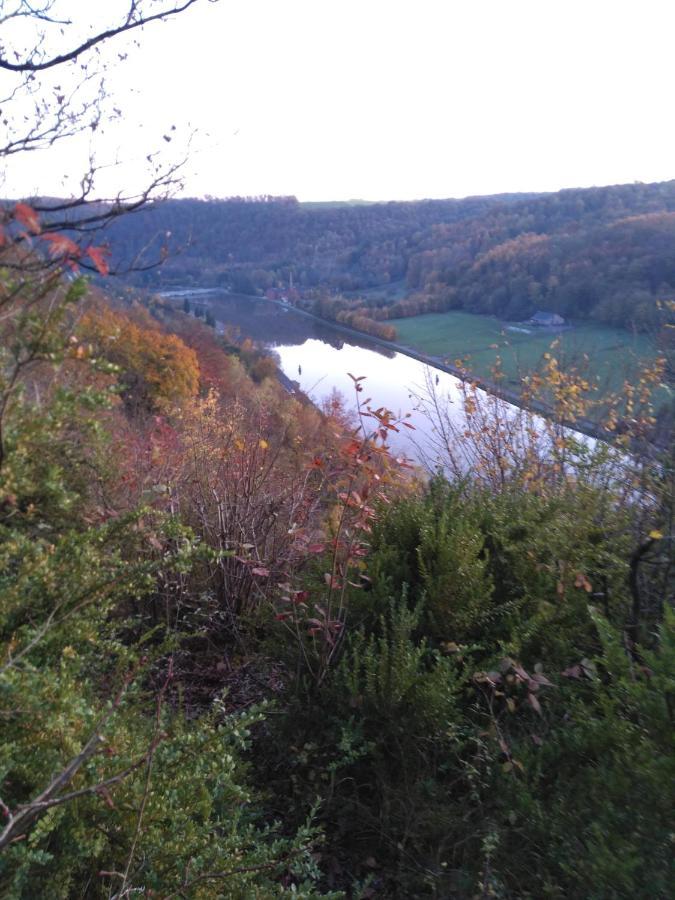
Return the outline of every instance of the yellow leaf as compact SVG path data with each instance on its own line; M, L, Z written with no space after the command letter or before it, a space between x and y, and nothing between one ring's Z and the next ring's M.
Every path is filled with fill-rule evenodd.
M649 534L649 538L653 539L654 540L659 540L663 538L663 534L661 531L654 529L656 530L652 530Z
M266 450L269 446L268 442L264 439L260 439L259 441L259 445L261 449Z

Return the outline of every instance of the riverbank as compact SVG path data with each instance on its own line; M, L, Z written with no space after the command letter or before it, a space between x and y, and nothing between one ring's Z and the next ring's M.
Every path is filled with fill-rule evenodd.
M425 354L398 342L392 342L370 335L348 326L328 320L308 311L290 306L282 301L264 300L278 306L320 323L329 325L337 331L349 336L366 341L393 352L400 353L423 364L448 374L466 383L475 384L478 388L499 398L518 408L530 411L549 419L555 415L551 407L539 401L524 402L518 393L487 379L478 377L437 357ZM573 421L563 420L562 425L595 439L609 441L616 436L588 418L581 418ZM242 295L254 300L264 299L249 295Z
M552 408L540 401L524 402L520 393L494 381L479 376L434 355L422 352L397 341L389 341L364 333L350 326L328 320L312 312L291 306L287 302L263 298L256 295L222 293L222 300L230 303L239 304L251 314L249 321L240 321L243 334L265 343L285 343L286 332L293 332L292 322L302 320L321 326L362 346L385 352L389 356L399 355L463 382L474 384L480 389L520 409L525 409L545 418L552 419L554 415ZM610 442L616 437L588 417L577 420L562 422L564 426L592 438ZM299 386L299 382L280 371L280 382L287 391L311 392L311 385ZM261 313L264 308L277 310L272 319L272 323L261 330L258 325L267 318ZM181 299L189 295L190 291L180 291ZM302 364L306 368L305 359L299 359L294 365ZM213 310L218 310L217 299ZM173 298L178 300L178 296L174 291ZM196 295L202 300L204 294Z

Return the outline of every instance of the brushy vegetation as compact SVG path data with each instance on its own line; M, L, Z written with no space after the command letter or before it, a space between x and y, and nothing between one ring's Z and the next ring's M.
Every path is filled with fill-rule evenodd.
M648 397L663 369L644 374L623 399L621 418L605 413L616 447L580 443L565 424L587 414L588 384L550 358L543 374L524 387L551 403L555 415L543 424L464 384L462 425L452 430L431 398L447 469L428 480L388 454L387 435L405 425L363 399L362 379L354 377L356 409L352 418L338 401L321 413L284 393L251 342L228 347L207 326L162 304L108 303L78 278L62 279L79 262L74 244L42 256L39 218L23 205L4 211L7 232L21 219L31 226L6 249L0 276L2 322L0 404L0 894L9 898L248 897L667 897L672 853L673 748L672 459L653 457L644 441L653 423Z

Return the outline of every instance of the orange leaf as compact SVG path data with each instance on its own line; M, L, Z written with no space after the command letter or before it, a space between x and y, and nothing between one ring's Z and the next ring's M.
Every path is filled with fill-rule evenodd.
M34 234L40 234L41 228L38 215L30 206L24 203L17 203L14 209L14 218L26 227L30 231Z
M588 593L592 592L592 587L591 583L586 576L582 573L578 573L575 580L575 588L582 588Z
M80 248L75 242L66 236L61 234L43 234L42 239L50 243L50 255L54 258L62 256L71 257L79 257L80 253Z
M100 274L105 276L109 274L109 267L106 257L109 257L109 249L102 247L89 247L86 252L94 264L97 270Z

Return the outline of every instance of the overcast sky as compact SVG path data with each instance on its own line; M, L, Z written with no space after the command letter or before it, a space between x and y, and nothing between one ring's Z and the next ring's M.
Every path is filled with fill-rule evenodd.
M100 162L123 161L105 174L107 193L131 180L134 164L159 145L178 155L188 134L195 130L184 195L294 194L300 199L413 199L660 180L675 178L675 119L673 115L675 6L672 0L279 0L204 0L171 23L145 29L138 48L109 72L108 87L123 114L122 120L83 143L18 162L7 180L7 193L62 193L79 178L85 154L94 149ZM70 12L114 7L116 0L63 0Z

